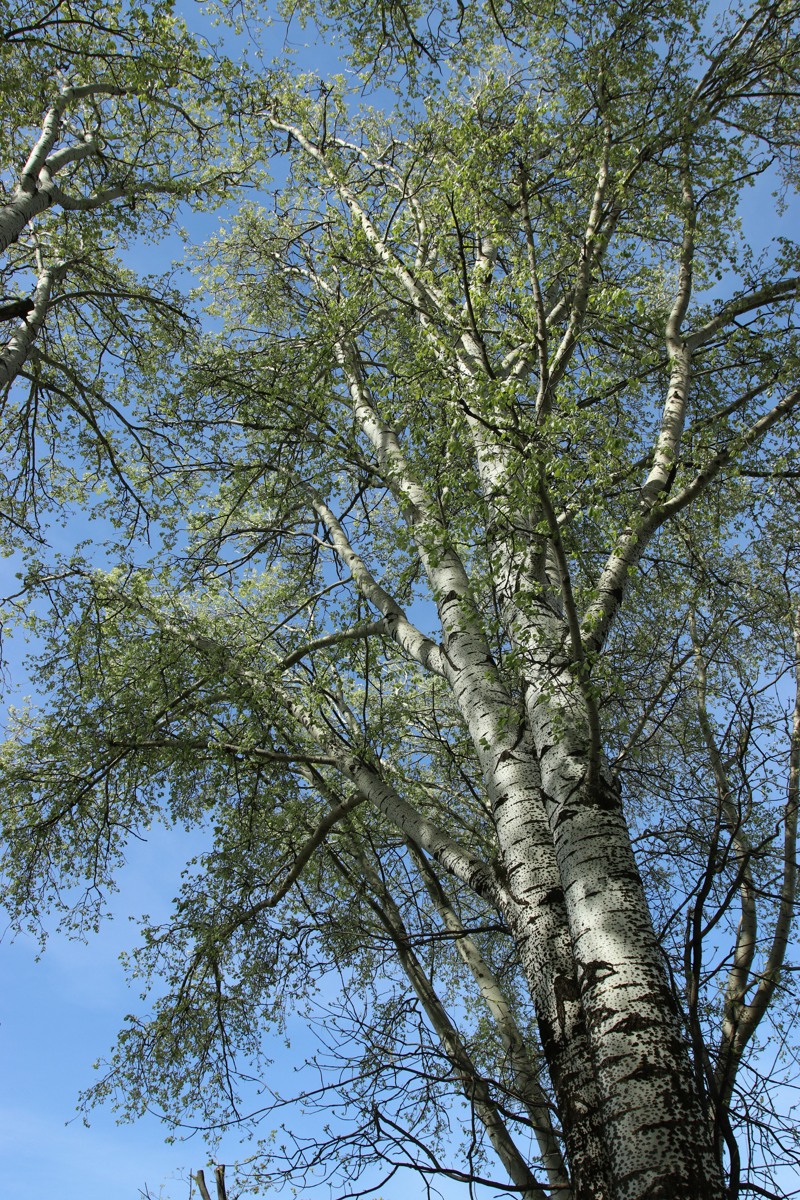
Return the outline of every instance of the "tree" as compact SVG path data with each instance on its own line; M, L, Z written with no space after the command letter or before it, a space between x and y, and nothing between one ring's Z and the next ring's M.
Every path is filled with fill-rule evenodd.
M2 351L0 355L0 384L3 396L2 466L5 482L3 509L6 547L36 540L47 509L89 488L116 484L125 517L147 515L115 447L117 427L136 442L139 432L126 416L128 404L123 394L112 400L113 383L122 373L137 374L146 350L173 345L187 319L183 299L171 279L142 279L119 257L134 246L176 231L179 211L219 202L242 172L241 156L228 146L225 159L219 154L227 123L218 101L226 82L226 65L192 38L167 2L146 9L117 2L96 10L79 3L36 3L20 12L18 5L1 5L3 83L0 95L0 124L6 191L0 213ZM65 437L78 444L76 458L89 473L79 480L64 449Z
M72 928L97 919L130 837L158 820L207 828L211 847L185 874L171 922L145 931L135 969L151 986L148 1013L130 1018L94 1098L113 1096L129 1116L157 1104L170 1119L220 1127L245 1118L249 1085L293 1006L321 1023L320 1083L304 1097L329 1113L324 1133L261 1145L255 1183L345 1178L353 1194L374 1162L522 1194L587 1200L778 1195L773 1166L798 1162L791 1122L793 968L788 956L795 891L800 720L797 562L798 246L785 238L757 259L741 236L735 211L744 186L770 171L787 194L797 187L798 12L794 4L762 4L716 18L685 4L460 6L429 13L388 2L358 24L331 3L325 19L344 27L361 77L399 80L396 108L359 108L344 79L297 75L281 64L237 79L237 127L247 152L286 164L285 181L240 210L202 255L216 329L182 337L166 377L162 355L142 354L121 386L148 417L114 459L145 494L162 542L151 564L123 538L112 571L73 559L31 558L17 603L40 640L39 670L50 690L42 712L21 714L3 753L6 902L15 920L35 923L56 904ZM448 1134L458 1098L466 1105L461 1158ZM281 1109L287 1097L265 1081L268 1108Z

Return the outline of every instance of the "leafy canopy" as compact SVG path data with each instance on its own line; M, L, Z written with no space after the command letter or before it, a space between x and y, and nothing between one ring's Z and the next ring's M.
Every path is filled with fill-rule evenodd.
M589 787L620 788L638 867L730 1195L775 1195L774 1162L797 1163L791 1124L795 987L790 957L798 781L797 570L798 244L786 236L755 255L736 217L744 189L763 176L789 196L797 189L797 8L784 2L718 14L687 4L372 6L365 12L333 1L312 15L341 34L355 72L324 79L280 61L251 74L210 55L166 8L45 11L24 30L7 13L1 130L6 161L18 171L54 104L67 157L54 203L10 242L3 290L36 294L42 315L7 393L4 441L9 546L30 545L42 502L106 506L113 569L100 570L87 554L27 553L22 589L10 604L33 636L43 704L13 715L3 755L4 902L17 925L45 926L55 910L74 933L96 924L124 863L126 843L156 822L201 829L209 847L185 870L170 921L146 929L131 968L146 989L90 1099L112 1098L129 1117L157 1107L173 1125L254 1127L253 1187L323 1178L357 1191L400 1167L542 1196L575 1169L541 1006L517 928L498 796L500 763L548 722L531 762L544 780L550 744L563 743ZM253 185L194 259L202 322L176 286L140 280L117 255L172 221L181 206L218 204L242 179ZM262 1137L290 1094L269 1077L270 1042L299 1012L319 1032L302 1104L325 1122ZM463 646L477 647L470 671L453 667ZM155 538L152 557L139 537L143 512ZM26 83L47 59L42 96Z

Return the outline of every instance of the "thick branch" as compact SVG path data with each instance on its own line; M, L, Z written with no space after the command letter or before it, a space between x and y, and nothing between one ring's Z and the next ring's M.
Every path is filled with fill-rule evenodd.
M33 308L16 327L11 337L0 354L0 386L7 386L18 376L30 354L34 342L43 325L55 281L64 269L59 266L54 268L47 268L40 274L33 298Z
M304 483L303 488L311 506L325 526L334 549L341 560L348 568L361 595L381 613L388 633L407 654L427 669L440 676L444 675L441 651L437 645L417 629L394 599L375 579L362 559L352 547L338 519L322 498L308 485Z
M740 316L764 306L792 296L796 296L800 287L800 276L792 276L785 279L773 282L749 294L735 298L723 306L714 318L686 338L687 342L693 350L711 339L713 335Z
M365 639L371 636L388 632L386 620L382 619L363 624L347 629L320 636L300 646L280 661L277 665L279 670L285 670L294 665L317 650L344 642Z
M382 419L376 411L355 347L346 341L339 341L335 347L337 360L344 374L353 402L355 416L374 449L379 464L389 486L404 507L411 510L412 524L424 516L429 520L433 517L433 508L430 498L412 469L402 448L396 430Z
M409 851L420 872L425 887L446 929L454 934L457 951L470 971L491 1014L508 1057L514 1083L527 1110L548 1175L550 1186L566 1199L570 1186L562 1153L553 1129L548 1098L538 1081L536 1069L529 1056L525 1042L501 985L484 958L476 942L466 931L430 864L417 846L409 842Z
M544 402L546 407L565 372L574 351L585 316L589 297L592 273L597 261L597 245L605 213L605 199L609 178L609 163L611 143L611 127L606 125L602 155L587 225L584 235L577 275L572 295L572 302L568 325L557 348L548 372L548 390ZM608 240L611 231L607 229L604 241Z
M387 889L359 852L359 865L369 883L372 894L361 888L362 894L393 942L401 965L430 1022L457 1077L462 1091L486 1130L493 1147L524 1200L547 1200L546 1194L536 1180L512 1138L485 1081L475 1065L458 1031L449 1016L413 949L410 937L397 906ZM341 873L356 887L358 882L339 856L332 853L332 857Z
M728 446L718 454L676 495L631 523L622 535L606 563L597 586L597 596L587 610L582 622L583 643L596 651L602 647L614 617L622 602L630 570L635 566L654 533L665 522L691 504L716 478L730 464L749 448L758 443L782 419L794 411L800 404L800 385L791 391L768 412L764 414L744 433L732 439Z

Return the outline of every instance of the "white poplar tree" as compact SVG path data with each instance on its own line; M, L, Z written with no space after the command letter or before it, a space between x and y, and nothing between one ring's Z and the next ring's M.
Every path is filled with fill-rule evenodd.
M279 66L227 78L243 158L278 163L270 186L251 168L260 202L243 202L199 264L215 331L181 336L164 370L173 321L117 382L126 406L141 406L104 461L145 500L162 542L150 566L123 529L116 569L104 573L77 559L31 558L17 605L40 639L39 670L49 689L42 711L21 715L2 752L6 903L15 921L37 923L61 903L68 928L95 920L131 836L158 819L207 829L210 849L185 875L172 920L145 931L136 969L152 986L147 1013L130 1019L93 1098L113 1096L129 1116L158 1105L171 1120L220 1127L244 1119L248 1087L290 1011L319 1012L324 1055L304 1103L330 1109L324 1135L292 1132L259 1148L252 1183L310 1185L321 1170L341 1195L373 1187L375 1164L542 1200L704 1200L778 1194L772 1167L798 1162L791 1126L793 967L788 955L795 897L800 736L797 546L798 244L786 238L756 258L737 226L738 199L752 179L771 171L786 195L796 189L800 30L794 3L762 3L712 18L690 4L458 5L455 13L387 3L361 19L332 3L322 16L344 32L362 80L396 80L397 106L362 107L343 77L327 81ZM36 207L49 181L25 168L11 205ZM446 1135L460 1100L467 1106L462 1141ZM282 1109L285 1089L268 1080L272 1109ZM770 1044L789 1058L765 1069Z

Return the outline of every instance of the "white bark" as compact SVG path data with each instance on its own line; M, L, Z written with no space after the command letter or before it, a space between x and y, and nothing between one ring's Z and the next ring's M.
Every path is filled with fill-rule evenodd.
M381 613L388 633L408 655L427 669L438 675L445 676L440 648L417 629L394 599L376 580L361 557L354 551L338 519L328 505L307 485L302 485L312 507L327 528L333 546L337 554L348 568L361 595Z
M581 678L582 659L568 623L553 601L550 579L525 570L525 560L536 562L535 548L525 547L524 527L518 518L510 536L501 514L495 523L494 572L509 632L521 658L527 716L541 777L541 786L557 868L554 873L569 923L568 951L577 969L578 986L571 998L585 1017L591 1048L593 1077L597 1082L604 1143L608 1150L615 1198L622 1200L689 1194L717 1199L722 1185L698 1097L677 1009L664 970L615 784L598 758L596 723ZM483 445L478 451L484 492L492 500L503 495L501 466ZM526 833L519 873L535 863L539 838ZM683 412L665 413L665 440L678 436ZM523 958L532 988L542 965L526 961L522 937ZM498 822L498 834L508 862L512 840L505 841ZM651 471L654 478L664 469L660 459Z
M33 309L16 327L0 354L0 386L7 386L16 378L28 359L35 340L43 325L50 300L53 286L63 268L59 267L45 269L41 272L33 298Z
M618 789L605 767L593 783L590 778L590 728L580 689L566 668L557 676L552 659L539 661L531 654L529 672L538 671L539 687L528 689L528 711L539 760L553 838L602 1105L602 1115L617 1200L688 1195L705 1198L721 1196L721 1181L708 1136L708 1125L696 1094L687 1048L682 1037L678 1009L667 980L629 838Z
M32 219L43 212L61 197L55 181L56 174L67 164L97 153L98 147L94 138L89 134L80 142L54 152L54 148L60 136L64 114L73 103L89 96L121 96L126 90L108 83L64 88L45 116L41 132L23 168L10 202L0 208L0 251L6 250L19 236Z
M599 1109L569 934L565 919L564 898L545 815L541 777L533 745L492 660L467 594L463 599L455 588L438 597L440 615L446 632L445 651L446 676L469 729L482 768L492 806L505 879L511 901L504 913L513 931L535 1003L543 1047L555 1091L566 1142L576 1198L598 1200L611 1194L605 1179L605 1158L599 1120ZM453 565L454 584L460 573Z
M436 603L445 639L438 662L467 725L478 756L492 808L504 876L503 911L517 939L536 1008L544 1050L558 1102L576 1198L598 1200L610 1196L591 1061L563 903L563 896L544 810L540 774L532 742L493 659L464 566L447 537L422 486L410 470L394 430L379 416L351 353L342 346L338 358L347 376L357 418L374 447L378 460L405 509ZM502 495L506 484L505 455L495 454L496 446L485 439L478 423L473 421L482 476L492 497ZM328 530L355 578L355 563L341 529L326 515ZM504 586L516 588L520 567L508 558L516 582Z

